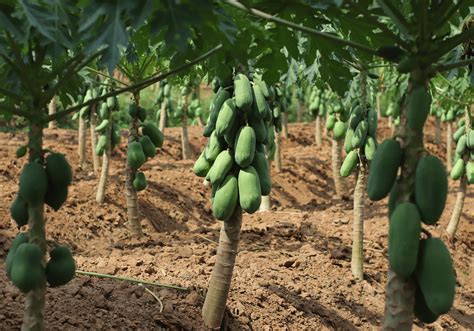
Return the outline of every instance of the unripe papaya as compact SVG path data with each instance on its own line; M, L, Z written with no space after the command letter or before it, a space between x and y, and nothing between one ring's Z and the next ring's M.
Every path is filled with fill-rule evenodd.
M368 123L366 120L362 120L358 125L356 129L352 138L351 143L353 148L360 148L365 141L368 130Z
M466 144L468 148L474 148L474 130L469 130L467 134Z
M205 149L205 156L207 160L213 162L217 157L224 147L218 138L218 137L215 131L211 134L208 143Z
M245 168L249 166L252 162L254 157L256 144L256 138L255 133L253 128L249 126L243 126L239 131L236 138L235 147L235 161L241 168Z
M97 143L95 149L95 153L100 156L103 155L104 152L107 145L107 136L103 134L101 135L100 135Z
M251 109L253 101L253 94L252 87L249 80L246 75L238 73L234 79L234 83L235 103L238 108L242 111L245 112Z
M426 301L420 288L418 284L415 286L417 286L415 294L415 300L414 313L415 315L421 322L426 323L432 323L437 320L439 316L438 314L434 314L427 305Z
M155 156L156 154L156 148L149 136L145 135L143 135L143 136L139 138L139 141L142 146L143 151L145 155L145 156L150 158Z
M95 132L101 132L105 130L109 125L109 123L110 123L108 119L103 119L101 123L95 128Z
M397 205L390 217L389 232L389 247L388 251L390 267L399 277L408 278L415 270L417 262L421 230L421 218L419 213L415 204L406 202Z
M45 160L46 169L48 180L53 186L58 187L62 187L70 185L73 176L71 168L64 155L60 153L50 153Z
M450 175L453 180L457 180L461 178L463 176L465 169L465 163L463 159L461 158L459 158L455 163L455 164L452 169Z
M257 84L260 88L265 98L270 99L271 99L271 89L269 89L265 81L255 78L253 80L254 84Z
M22 243L17 249L15 253L10 273L12 282L23 292L26 293L40 287L45 278L45 271L42 265L42 255L40 247L38 245L30 243Z
M428 308L434 314L438 315L447 313L451 308L454 300L456 280L451 257L449 251L440 239L432 237L421 241L420 246L420 250L415 274L417 282L424 297Z
M415 176L415 200L424 223L431 225L435 224L443 212L447 196L447 192L448 186L446 170L442 162L436 157L436 156L428 155L421 158L417 166Z
M120 130L115 123L113 123L112 128L111 135L111 139L112 149L120 143L121 137Z
M145 175L143 172L137 172L133 181L133 186L136 191L140 191L144 190L147 186L147 183Z
M396 180L390 192L388 204L388 213L389 217L390 217L398 204L398 200L400 195L400 187L399 180Z
M142 134L147 136L149 137L156 148L160 148L163 146L164 138L163 134L159 129L158 127L151 123L146 123L142 128Z
M467 137L466 135L462 135L458 140L456 146L456 153L460 155L462 155L466 149Z
M171 86L169 84L165 84L163 87L163 95L166 97L170 97L171 93Z
M106 103L107 101L107 108L111 110L115 108L116 104L116 100L114 96L110 96L112 97L108 97Z
M376 137L377 133L378 121L378 116L377 112L374 108L370 108L370 109L368 112L368 134L373 137Z
M344 138L347 128L347 126L345 122L340 121L336 121L336 122L334 125L333 132L333 136L335 140L340 140L343 138Z
M418 86L413 89L408 95L407 104L407 119L408 127L414 130L420 131L423 127L428 115L430 110L431 100L431 96L428 92L425 86Z
M235 143L236 136L239 130L243 123L240 117L238 116L237 116L232 125L223 136L224 140L227 144L229 147L233 147Z
M337 122L337 119L335 115L329 115L326 121L326 129L329 131L333 130L334 127L336 122Z
M102 119L106 119L108 116L108 110L107 103L105 102L103 102L100 107L99 110L99 118Z
M43 166L38 163L34 162L29 162L24 166L20 176L19 190L19 194L24 201L29 205L33 207L43 203L45 195L47 191L48 182L47 175L46 171Z
M225 220L229 219L233 212L237 204L239 194L238 189L238 181L236 177L232 174L228 174L225 178L220 185L213 186L213 191L215 186L217 189L215 190L212 202L212 208L214 217L219 220Z
M387 196L393 186L402 158L402 150L398 141L394 139L387 139L378 147L376 151L370 167L367 185L367 190L368 196L371 200L376 201L380 200Z
M375 139L371 136L368 136L365 143L364 148L364 153L367 160L372 161L373 159L377 148Z
M23 145L24 146L20 146L16 151L16 157L19 158L24 157L22 156L26 155L27 151L27 146Z
M224 89L220 89L214 97L210 105L210 118L208 122L209 123L210 122L215 124L217 120L218 116L219 113L225 101L231 97L229 91Z
M349 128L346 133L344 143L344 149L346 153L348 153L353 150L352 143L352 138L354 134L354 131L350 128Z
M137 109L137 118L142 122L144 122L146 120L147 114L146 109L140 106L138 106Z
M352 111L351 116L349 120L349 125L350 129L355 130L359 124L364 118L364 113L362 107L358 105Z
M267 129L262 119L249 119L249 123L252 128L254 129L256 137L256 141L259 143L264 143L266 140L268 135L267 133Z
M346 156L340 169L340 174L342 177L346 177L350 175L355 168L358 160L358 151L356 150L351 150Z
M193 171L197 176L202 177L206 177L211 167L211 163L205 158L205 155L204 150L200 155L198 159L196 161L193 168Z
M137 141L133 141L129 143L128 148L127 160L130 167L135 170L140 168L146 161L146 157L144 153L143 148L141 143Z
M460 138L460 137L464 136L465 132L465 126L460 126L455 132L453 135L453 140L457 143Z
M244 168L239 171L238 180L239 197L240 205L243 210L251 214L255 212L259 209L261 202L261 189L260 182L258 174L253 166L249 166Z
M261 191L261 195L265 196L270 194L272 185L269 167L268 166L268 162L266 158L264 153L256 151L252 165L257 172L259 178Z
M130 103L129 106L128 113L129 115L132 119L137 117L138 113L138 109L136 104L134 103Z
M253 96L254 102L252 106L256 108L253 111L254 114L258 114L258 118L262 119L264 118L267 111L268 106L263 93L259 85L255 84L254 84L252 88L253 92Z
M227 99L223 105L218 115L215 127L215 131L217 135L222 136L232 127L236 118L237 113L235 107L235 103L233 99Z
M17 194L11 205L10 210L11 216L15 221L17 223L18 227L20 227L27 224L29 216L28 211L28 206L26 202L18 195Z
M469 184L473 184L474 182L474 162L472 161L468 161L466 165L466 176Z
M48 189L45 198L44 202L56 211L60 208L67 199L68 195L68 186L58 186L54 185L50 182L48 185Z
M212 185L217 185L225 178L227 174L231 169L234 164L234 160L229 150L225 150L220 152L209 171L208 177Z
M75 262L71 253L69 249L65 246L58 246L51 250L50 255L50 259L47 264L45 270L46 275L46 279L48 283L51 287L55 287L67 284L70 281L74 278L76 269Z
M29 236L27 232L22 232L17 235L14 240L13 240L6 258L5 264L6 272L8 278L11 279L11 270L14 260L15 254L17 249L21 244L26 243L29 241Z

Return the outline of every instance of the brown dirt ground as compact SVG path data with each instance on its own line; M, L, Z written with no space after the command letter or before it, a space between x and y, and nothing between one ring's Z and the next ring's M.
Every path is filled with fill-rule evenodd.
M137 278L185 287L186 291L149 287L162 301L164 307L161 313L159 303L143 287L116 280L79 276L64 287L47 290L46 327L50 330L91 329L166 329L203 330L200 308L214 262L220 224L212 218L209 199L210 191L192 172L193 161L180 161L179 129L167 129L165 147L144 167L150 186L139 195L140 213L146 235L143 240L130 240L126 225L124 184L125 143L114 153L106 202L99 206L95 200L96 179L90 168L79 170L75 132L64 130L45 130L45 147L67 154L74 171L74 181L70 190L70 198L59 212L47 211L47 239L68 245L73 249L79 269ZM282 141L283 171L277 174L273 168L273 211L244 216L240 246L224 324L229 330L333 330L377 329L381 325L387 267L387 233L386 200L377 203L367 202L365 227L365 281L356 282L350 271L352 199L342 200L334 197L330 160L330 141L325 138L323 148L314 144L312 124L294 124L289 127L289 139ZM453 309L431 326L416 325L415 329L472 329L474 325L474 282L472 258L473 246L474 195L472 191L468 194L458 235L449 245L456 267L458 283L456 299ZM9 216L9 205L17 189L18 176L24 161L13 158L15 149L26 139L24 134L0 134L0 259L3 263L11 241L17 231ZM0 329L9 330L20 329L24 297L7 279L1 267L0 277ZM442 237L455 201L457 183L450 181L450 192L446 208L439 225L429 229L434 234ZM200 128L194 127L189 130L195 158L205 143ZM428 142L427 148L444 159L445 144L438 146ZM428 137L430 141L434 130L431 125ZM353 187L354 178L349 178L349 187ZM382 135L389 135L386 127Z

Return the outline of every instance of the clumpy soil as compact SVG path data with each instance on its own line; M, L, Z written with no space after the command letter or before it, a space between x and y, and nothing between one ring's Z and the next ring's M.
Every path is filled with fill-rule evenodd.
M139 193L140 213L145 234L143 240L131 239L127 230L124 189L126 145L124 139L113 155L106 201L100 206L95 200L97 177L93 174L90 162L84 170L78 167L76 131L58 129L45 131L45 147L66 154L74 170L74 179L68 200L58 212L46 209L48 240L71 246L80 270L134 278L165 284L175 285L180 288L167 288L79 275L64 287L48 289L45 322L47 330L97 329L142 329L203 330L201 310L209 278L214 264L220 225L211 215L210 190L192 171L193 161L182 161L179 129L166 129L164 148L143 167L149 184L145 191ZM330 140L325 137L323 147L314 145L313 124L295 124L289 126L289 139L282 139L283 170L278 174L273 167L272 211L249 215L244 213L241 240L223 328L231 330L260 330L379 329L383 318L384 295L387 267L387 233L386 200L376 203L367 201L365 225L365 281L357 282L350 272L353 176L347 180L350 188L346 200L335 197L331 173ZM474 193L469 190L458 234L448 245L454 259L458 285L454 308L429 327L416 322L415 329L472 329L474 325L474 283L472 259L473 245ZM0 260L3 264L12 239L18 231L9 215L9 206L17 190L18 176L25 160L14 158L15 149L27 139L24 134L0 134ZM1 267L0 277L0 329L15 330L21 326L24 296L10 283ZM438 225L428 229L436 236L446 237L444 232L455 202L457 183L450 180L450 191L445 211ZM201 135L202 128L192 127L189 131L194 157L198 156L206 141ZM431 143L434 131L431 125L427 135L427 149L445 159L445 144L437 145ZM380 138L389 136L389 128L382 128Z

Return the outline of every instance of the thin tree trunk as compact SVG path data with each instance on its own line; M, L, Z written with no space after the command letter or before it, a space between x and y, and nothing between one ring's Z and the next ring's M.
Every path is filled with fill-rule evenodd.
M385 308L384 321L382 330L387 331L407 331L412 329L413 315L413 311L415 300L415 284L411 278L403 279L397 276L395 272L389 270L388 272L385 299Z
M288 115L287 111L283 112L282 113L282 134L284 138L284 139L288 139Z
M316 146L321 146L322 144L322 138L321 121L320 116L316 116L315 123L315 136Z
M340 197L344 196L349 192L347 192L345 183L343 179L340 175L341 159L341 155L342 141L338 141L333 138L332 145L332 165L334 185L336 193L336 195Z
M85 119L80 116L79 115L78 144L79 164L81 168L84 168L86 161L86 132L87 128L86 124Z
M453 139L452 134L452 123L448 121L447 124L446 143L447 141L446 147L447 151L446 152L447 170L450 171L452 168L452 160L453 162L452 151L453 150L452 143Z
M351 268L352 273L358 280L363 280L364 276L363 271L363 263L364 259L363 250L363 240L364 228L363 223L364 219L365 199L367 169L362 161L359 166L357 178L354 194L354 200L353 204L354 208L353 233Z
M436 144L440 144L441 142L441 123L439 118L437 117L436 116L435 123L435 130L434 143Z
M167 113L166 104L164 100L161 105L160 114L160 119L159 128L160 130L163 134L164 136L166 126L167 118ZM166 98L165 99L166 101Z
M204 125L203 121L202 121L201 117L198 116L197 118L198 126L203 127Z
M388 118L388 127L391 128L394 126L393 123L393 119L390 115Z
M460 184L459 184L457 196L455 204L451 218L446 230L449 236L452 238L455 236L459 223L461 217L465 199L467 187L467 178L464 174L460 180Z
M91 149L92 151L93 166L94 174L96 175L99 173L100 169L100 156L95 153L95 148L97 144L97 136L95 130L95 129L97 125L97 121L96 104L92 104L94 105L91 105L90 124Z
M298 123L301 123L303 120L303 106L300 104L299 103L297 110L297 117L296 119Z
M382 117L381 106L381 93L377 93L376 96L376 108L378 116L378 118L381 118Z
M49 115L53 115L56 114L57 110L57 98L55 95L51 100L48 106L48 113ZM57 128L57 122L55 119L54 121L50 121L48 124L48 128L50 129L54 129Z
M219 244L217 252L217 258L211 276L207 292L202 311L202 315L205 325L211 328L220 328L226 307L226 303L231 284L232 276L238 249L242 219L242 211L239 205L234 210L232 217L227 221L223 222L220 233Z
M111 156L112 146L111 139L112 127L111 123L112 119L112 113L109 108L107 115L110 124L108 126L105 133L107 137L107 143L106 148L103 155L102 168L96 195L96 201L101 204L104 202L107 185L109 170L109 165Z
M46 287L46 280L43 279L39 288L30 291L26 294L24 315L21 330L44 330L44 318ZM45 265L46 261L46 242L44 216L44 203L34 207L28 206L29 221L28 219L29 233L29 242L36 244L40 247L42 254L42 264ZM43 133L43 129L42 125L34 123L30 123L29 132L29 163L37 159L42 159Z
M281 172L282 170L281 148L280 141L280 133L276 132L275 135L275 154L274 158L275 164L275 168L277 172Z
M181 119L181 136L182 154L183 160L187 160L192 158L192 154L191 147L189 142L188 131L187 123L188 119L187 114L187 97L183 95L183 113Z

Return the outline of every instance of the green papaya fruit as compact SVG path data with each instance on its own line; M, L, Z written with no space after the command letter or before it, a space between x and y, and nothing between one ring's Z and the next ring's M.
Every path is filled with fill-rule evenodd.
M469 184L473 184L474 182L474 162L470 160L470 161L467 162L465 170L467 179Z
M104 134L103 134L99 136L98 141L96 145L95 150L96 155L102 156L104 152L107 145L107 136Z
M355 131L354 132L351 142L352 146L354 149L362 147L362 146L365 141L367 135L368 129L368 123L366 120L362 120L358 125Z
M29 236L27 232L22 232L17 235L14 240L13 240L6 258L5 263L6 274L9 279L11 279L11 269L13 264L16 251L19 246L24 243L28 243L29 239Z
M346 153L348 153L353 150L352 143L352 138L354 134L354 131L350 128L349 128L346 133L344 143L344 149Z
M249 126L243 126L239 131L236 138L235 147L235 161L241 168L245 168L249 166L252 162L254 157L256 144L256 137L255 132L253 128Z
M448 184L446 171L442 162L435 156L428 155L420 159L417 166L415 176L415 200L421 215L423 222L427 224L432 225L436 223L443 212L447 196Z
M133 141L129 143L128 148L127 158L128 164L131 168L135 170L140 168L146 161L146 157L141 143L137 141Z
M254 84L252 90L253 88L253 101L254 99L253 106L257 109L253 110L253 114L258 114L258 118L262 119L264 118L267 111L268 105L264 95L259 85L255 84Z
M215 127L215 131L218 136L223 136L233 125L236 119L237 113L235 107L235 103L233 99L227 99L224 103L218 115Z
M466 135L462 135L458 140L456 146L456 153L460 155L462 155L466 149L467 136Z
M452 168L450 175L453 180L458 180L464 175L465 169L465 163L463 159L461 158L459 158L455 163L455 164Z
M394 139L386 139L383 143L378 146L372 161L368 176L367 189L368 196L371 200L376 201L380 200L387 196L391 189L395 181L402 158L402 150L398 141Z
M138 106L137 109L137 118L142 122L144 122L146 120L147 114L146 109L142 108L144 107Z
M29 216L28 211L28 206L26 202L17 194L10 207L10 212L13 219L17 223L18 227L20 227L27 224Z
M426 300L418 284L416 284L415 300L414 313L415 315L421 322L426 323L432 323L437 320L439 316L438 314L434 314L429 308L427 305Z
M115 97L111 96L112 97L108 97L106 101L108 109L109 109L111 110L115 108Z
M268 162L266 158L264 153L256 151L252 165L257 172L259 178L261 191L261 195L265 196L270 194L272 185L269 167Z
M149 136L145 135L144 135L139 138L139 141L142 146L143 151L146 157L150 158L155 156L156 154L156 147L151 140Z
M164 97L170 97L171 93L171 86L169 84L165 84L163 87L163 93Z
M68 186L57 186L50 182L49 183L47 192L45 196L44 202L56 211L60 209L60 208L67 199L68 195Z
M232 125L227 131L224 135L224 139L226 143L229 147L233 147L235 143L235 139L238 132L242 124L243 124L240 117L238 116L237 116Z
M418 86L409 92L407 100L407 119L408 127L414 130L420 131L423 127L428 115L430 110L431 100L431 96L425 86Z
M236 177L232 174L228 174L222 182L218 185L213 186L213 191L215 186L216 188L212 202L212 209L214 217L219 220L226 220L230 218L233 213L238 201L239 192L238 191L238 181Z
M135 103L131 103L129 104L128 113L129 115L132 119L137 117L138 115L138 109L136 104Z
M473 149L474 147L474 130L469 130L467 133L467 135L466 144L468 148Z
M399 180L397 179L394 184L390 192L388 204L388 211L389 219L398 204L398 200L400 196L400 187Z
M108 117L108 109L107 104L106 102L102 102L100 107L99 110L99 118L102 119L107 119Z
M44 281L45 277L45 271L42 265L42 255L40 247L38 245L31 243L22 243L17 249L14 256L10 274L12 282L24 293L26 293L32 290L39 288Z
M147 186L147 181L144 173L142 172L137 172L133 181L133 186L136 191L140 191L144 190Z
M214 162L217 157L219 154L224 148L223 144L222 143L218 138L218 137L215 131L214 130L208 141L208 143L205 149L205 156L208 161L213 162Z
M453 121L454 119L454 112L451 108L446 114L446 121Z
M19 190L19 194L23 200L30 206L34 207L44 202L44 196L46 195L48 183L48 179L46 171L43 166L38 163L34 162L29 162L24 166L20 175Z
M368 136L365 143L364 148L364 153L367 160L372 161L374 157L376 150L377 147L375 139L371 136Z
M108 119L104 119L95 129L94 131L97 132L101 132L103 131L109 126L110 122Z
M16 151L16 157L19 158L20 158L26 155L27 151L27 146L23 145L24 146L20 146Z
M460 126L455 132L453 135L453 140L457 143L460 138L460 137L464 136L465 132L465 126Z
M349 120L349 125L350 129L355 130L360 122L364 119L364 115L365 115L361 106L358 105L358 106L353 109Z
M55 187L62 187L70 185L73 177L71 168L64 155L60 153L51 153L45 158L46 172L48 177L48 181Z
M374 108L370 108L370 109L368 112L368 134L373 137L376 137L377 135L378 120L378 116L377 112Z
M231 169L234 164L234 160L232 155L229 150L225 150L220 152L209 171L209 179L212 185L217 185L225 178L227 174Z
M249 80L246 75L240 73L235 76L234 80L234 84L235 104L241 111L245 112L251 109L253 102L253 94L252 87Z
M58 246L50 251L50 259L46 265L45 270L46 275L46 279L48 283L51 287L55 287L65 285L74 278L76 269L75 262L71 253L69 249L65 246Z
M342 177L346 177L350 175L355 168L358 160L358 151L356 150L351 150L346 156L340 169L340 174Z
M269 89L265 81L262 81L264 80L254 78L253 82L258 85L262 92L265 98L270 99L271 99L271 89Z
M206 125L203 131L203 136L206 137L210 137L212 133L215 129L215 122L208 120Z
M203 151L195 162L193 167L193 171L197 176L202 177L206 177L210 169L212 164L205 158L205 154L204 151Z
M261 202L261 189L259 177L257 172L253 166L247 166L249 167L242 168L239 172L238 179L238 183L239 199L241 208L245 211L250 214L255 212L259 209Z
M112 148L113 148L119 144L121 139L121 135L120 130L115 123L113 123L112 128L111 136L111 140Z
M143 125L142 129L142 133L145 137L145 135L149 137L156 148L161 148L163 145L164 140L164 136L162 132L160 131L158 127L151 123L148 123Z
M346 133L347 127L346 123L341 121L336 121L333 128L333 136L335 140L340 140L344 137Z
M334 127L336 122L337 122L337 119L335 115L329 115L326 120L326 128L328 131L332 131Z
M454 300L456 280L451 257L449 251L440 239L431 237L420 242L418 261L415 273L416 279L428 307L431 312L438 315L448 313L452 306Z
M217 120L218 116L219 113L225 101L229 99L231 96L228 90L222 89L221 89L216 94L211 102L210 107L210 119L208 123L210 122L215 124Z
M264 143L266 140L268 136L267 129L265 124L262 119L249 119L249 123L255 131L256 141L259 143Z
M389 246L388 250L390 267L400 278L408 278L415 270L417 262L419 245L421 232L421 217L415 204L405 202L397 205L390 217L389 230Z

